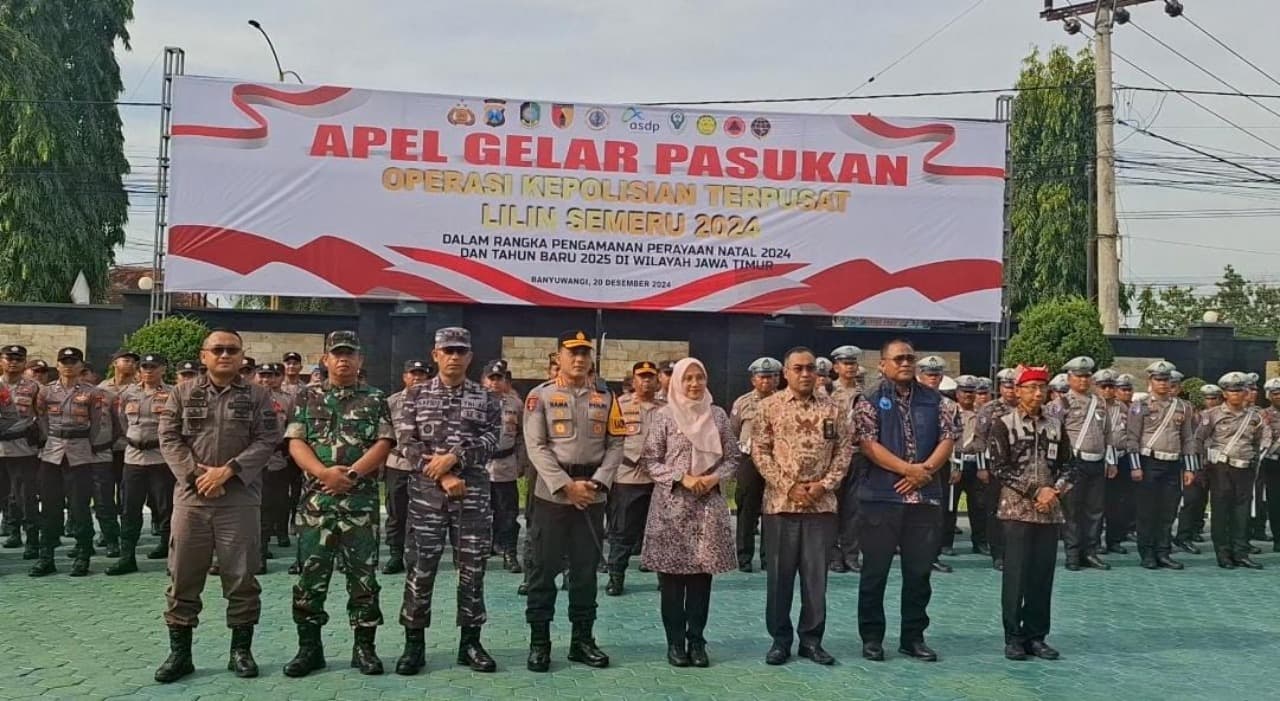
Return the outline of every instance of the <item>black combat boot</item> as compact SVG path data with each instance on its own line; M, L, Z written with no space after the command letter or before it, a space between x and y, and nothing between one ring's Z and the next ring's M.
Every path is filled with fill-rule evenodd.
M259 670L251 651L253 632L253 625L240 625L232 627L232 634L230 648L230 655L227 667L228 671L233 671L237 677L246 678L253 678L258 676Z
M551 642L550 637L550 622L538 622L530 624L531 631L530 640L530 649L527 661L527 670L534 672L548 672L550 667Z
M524 572L523 568L520 563L518 556L515 550L510 550L503 554L503 567L509 572L519 574Z
M17 526L9 525L9 532L1 547L8 549L22 547L23 544L21 531Z
M283 673L290 677L303 677L316 670L323 669L326 665L321 639L321 629L319 625L311 624L298 624L297 629L299 644L299 648L296 656L284 666Z
M403 652L397 661L395 672L400 675L417 675L425 665L425 630L419 629L405 628L405 644Z
M487 673L496 672L496 662L483 647L480 641L480 627L462 627L457 660L458 665L469 666L473 671Z
M150 560L167 559L169 547L167 534L162 535L155 548L146 554L146 558Z
M376 627L356 627L354 631L354 643L351 663L351 667L358 668L361 674L368 675L380 675L384 673L383 663L376 653L375 645Z
M39 557L29 572L29 576L36 577L46 576L57 572L54 560L54 547L41 547L39 551Z
M172 683L194 672L194 668L191 649L193 628L186 626L170 625L168 628L171 653L155 672L154 679L160 683Z
M604 592L609 596L619 596L623 594L624 588L625 575L622 571L617 573L610 573L608 582Z
M389 575L403 573L405 570L403 552L391 551L387 561L382 570L382 573Z
M568 660L582 663L595 668L606 668L609 664L609 658L603 651L598 648L593 636L593 622L574 622L572 636L568 656Z
M110 567L104 572L109 576L115 576L138 572L138 567L136 561L136 543L124 542L119 559Z
M26 529L26 541L22 556L22 560L35 560L39 558L40 542L38 529L32 528Z
M77 553L73 561L69 576L74 577L83 577L89 575L90 557L82 552L86 549L82 548L81 553Z

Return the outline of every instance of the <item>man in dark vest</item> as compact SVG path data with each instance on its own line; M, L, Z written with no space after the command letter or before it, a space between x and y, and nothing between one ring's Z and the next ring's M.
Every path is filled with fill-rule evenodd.
M874 661L884 660L883 641L886 626L883 602L888 573L896 551L901 551L902 597L900 653L926 661L937 661L937 654L924 643L924 632L929 623L927 607L931 597L930 573L940 538L942 487L934 474L948 463L959 428L953 412L944 412L940 393L915 381L916 355L910 342L895 339L882 346L880 360L881 382L865 391L854 405L854 430L862 458L867 461L859 488L863 566L859 588L859 629L863 644L863 658Z

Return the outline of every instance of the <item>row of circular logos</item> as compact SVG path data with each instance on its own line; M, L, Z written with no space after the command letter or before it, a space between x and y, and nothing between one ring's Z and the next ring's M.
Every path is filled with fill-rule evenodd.
M679 109L667 112L631 106L621 109L620 121L629 131L653 134L666 130L681 134L690 123L685 113ZM704 136L710 136L719 131L730 137L740 137L748 133L760 139L765 138L773 128L770 120L764 117L756 117L748 124L744 118L736 115L718 118L710 114L700 114L692 123L697 132ZM547 120L554 128L568 129L574 122L576 111L575 104L551 103L547 112L542 103L527 101L518 105L518 121L525 128L536 128ZM480 122L493 128L507 125L507 101L498 99L485 100L479 115L462 100L447 112L448 123L458 126L473 126ZM591 130L604 130L611 122L609 111L601 107L589 107L583 112L582 119ZM664 113L666 121L659 121Z

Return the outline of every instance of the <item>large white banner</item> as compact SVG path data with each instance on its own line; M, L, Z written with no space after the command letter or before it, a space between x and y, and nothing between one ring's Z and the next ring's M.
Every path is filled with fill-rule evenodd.
M681 109L412 94L346 88L268 85L213 78L179 77L174 87L171 210L165 283L168 291L410 299L447 302L992 321L1000 317L1005 126L993 122Z

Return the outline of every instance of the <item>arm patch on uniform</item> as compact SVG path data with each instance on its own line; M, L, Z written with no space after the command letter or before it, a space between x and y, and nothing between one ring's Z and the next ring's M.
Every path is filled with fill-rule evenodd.
M531 412L536 410L538 405L538 397L536 392L531 392L528 396L525 403L525 410Z
M626 436L628 433L627 426L619 405L615 397L611 404L608 425L608 434L611 436Z

